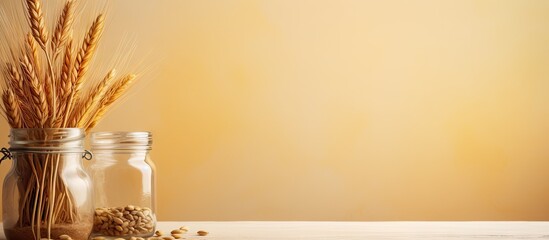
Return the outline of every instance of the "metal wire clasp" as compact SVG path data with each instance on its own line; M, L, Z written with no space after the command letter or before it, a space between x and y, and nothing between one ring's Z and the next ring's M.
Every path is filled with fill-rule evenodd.
M1 159L0 160L0 164L3 160L8 159L12 159L12 155L10 151L8 150L10 149L5 148L1 148L0 151L3 155Z
M0 163L5 160L8 159L12 159L13 157L13 156L10 150L4 147L0 149L0 153L4 155L0 158ZM82 153L82 158L87 160L91 160L93 157L93 156L92 152L88 150L84 150L83 155Z
M83 159L90 160L93 158L93 154L88 150L85 150L82 156Z

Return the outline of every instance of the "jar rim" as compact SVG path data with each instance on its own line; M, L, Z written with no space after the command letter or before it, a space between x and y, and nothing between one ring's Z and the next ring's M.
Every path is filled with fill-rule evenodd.
M11 128L11 130L48 130L65 129L78 129L83 130L83 128Z
M12 128L9 135L10 139L9 143L11 152L23 152L46 153L80 153L84 152L84 147L85 131L81 128Z
M148 131L103 131L101 132L92 132L90 136L90 143L93 150L152 150L152 133Z

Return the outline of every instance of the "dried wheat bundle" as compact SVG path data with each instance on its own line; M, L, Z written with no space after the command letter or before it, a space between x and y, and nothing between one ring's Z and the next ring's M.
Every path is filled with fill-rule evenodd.
M13 49L14 57L13 62L2 63L2 73L5 80L5 86L2 93L3 113L12 128L84 128L87 132L98 123L103 115L119 97L123 95L135 78L135 74L128 74L117 78L115 69L108 72L105 77L87 91L84 88L90 65L95 53L104 28L104 18L102 14L98 15L89 28L81 44L75 44L71 36L75 15L75 0L67 0L62 9L51 35L46 27L42 0L24 0L30 29L28 35L24 37L23 49Z
M22 43L18 49L11 49L12 56L4 57L13 61L0 63L1 71L5 81L2 93L2 108L4 116L12 128L82 128L88 131L98 123L104 114L125 92L137 76L129 74L118 77L114 68L95 84L84 84L88 79L87 74L103 32L105 18L101 13L93 21L81 43L76 43L72 36L74 21L76 17L75 0L66 0L56 21L52 32L48 31L42 0L23 0L29 26L28 34L21 37ZM39 240L41 226L47 226L49 235L52 224L63 223L71 223L77 221L76 207L72 205L70 193L56 174L59 158L46 158L39 161L30 161L19 167L24 171L30 171L29 179L24 179L25 191L20 203L20 226L33 226L34 237Z

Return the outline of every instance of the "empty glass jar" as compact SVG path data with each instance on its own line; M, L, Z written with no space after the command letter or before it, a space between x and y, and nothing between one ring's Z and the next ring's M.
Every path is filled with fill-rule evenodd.
M94 155L90 170L94 185L94 199L95 211L94 224L92 236L100 236L108 238L150 237L154 234L156 226L155 207L155 167L149 155L152 143L152 135L148 132L97 132L91 134L91 149Z

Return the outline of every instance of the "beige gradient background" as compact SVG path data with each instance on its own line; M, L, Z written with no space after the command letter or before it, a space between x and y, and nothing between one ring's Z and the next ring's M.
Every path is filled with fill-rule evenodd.
M142 83L101 124L96 130L151 130L154 134L153 158L158 168L158 215L160 220L549 220L549 0L391 0L387 1L345 0L154 0L112 0L111 21L105 40L114 42L128 32L141 39L139 49L148 53L136 56L155 65ZM2 121L0 134L7 137L7 125ZM10 166L7 162L0 167L2 178ZM112 52L112 44L105 43L102 51Z

